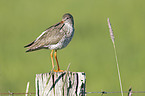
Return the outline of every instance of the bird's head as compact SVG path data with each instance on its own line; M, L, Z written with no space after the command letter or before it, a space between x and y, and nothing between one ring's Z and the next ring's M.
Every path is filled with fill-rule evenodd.
M63 15L62 20L61 22L64 23L68 23L74 25L73 16L69 13L67 13Z

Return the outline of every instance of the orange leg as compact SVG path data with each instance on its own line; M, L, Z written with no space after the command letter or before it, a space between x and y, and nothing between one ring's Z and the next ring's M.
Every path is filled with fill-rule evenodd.
M53 55L53 51L52 49L50 56L51 56L52 66L52 67L54 70L55 72L54 66Z
M60 69L57 57L57 51L56 49L54 54L57 65L58 69L57 72L63 72L63 70L60 70Z

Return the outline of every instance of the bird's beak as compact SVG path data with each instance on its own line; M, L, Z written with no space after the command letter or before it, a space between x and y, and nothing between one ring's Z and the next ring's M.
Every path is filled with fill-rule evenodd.
M60 22L61 24L65 22L63 21Z

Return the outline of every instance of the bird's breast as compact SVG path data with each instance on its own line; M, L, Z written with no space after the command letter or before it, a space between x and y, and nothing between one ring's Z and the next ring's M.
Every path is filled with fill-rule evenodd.
M64 30L65 28L65 33L66 37L71 37L74 31L74 29L72 25L73 24L65 23Z

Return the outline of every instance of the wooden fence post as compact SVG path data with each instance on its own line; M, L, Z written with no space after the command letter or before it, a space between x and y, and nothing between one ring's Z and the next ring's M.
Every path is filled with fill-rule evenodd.
M67 71L63 72L52 72L40 74L36 74L36 81L35 79L36 85L36 96L86 96L85 93L85 89L86 77L84 72L72 72Z

